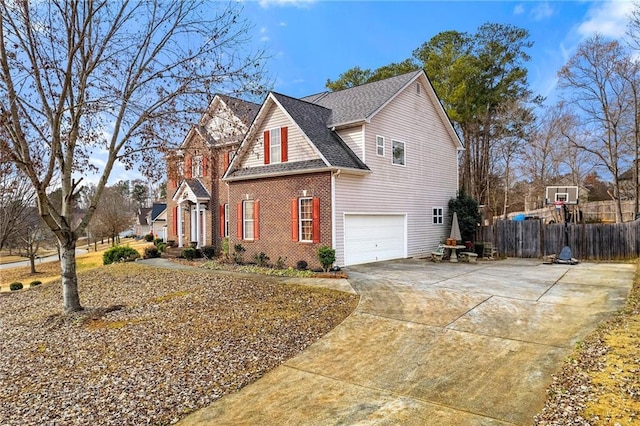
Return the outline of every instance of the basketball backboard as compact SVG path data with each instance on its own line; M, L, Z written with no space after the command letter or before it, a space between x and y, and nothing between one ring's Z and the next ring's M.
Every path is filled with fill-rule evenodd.
M560 202L565 205L578 205L578 186L547 186L545 193L545 204L550 205L559 204Z

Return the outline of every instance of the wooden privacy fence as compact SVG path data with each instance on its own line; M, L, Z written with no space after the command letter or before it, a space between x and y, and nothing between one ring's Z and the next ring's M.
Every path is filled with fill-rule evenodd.
M542 220L529 220L523 221L501 220L494 225L480 228L478 241L487 241L492 242L502 256L528 258L537 258L554 253L558 255L565 242L565 224L544 224ZM593 224L567 224L568 244L572 251L573 257L582 260L619 260L634 259L640 257L640 220L616 224L601 223Z

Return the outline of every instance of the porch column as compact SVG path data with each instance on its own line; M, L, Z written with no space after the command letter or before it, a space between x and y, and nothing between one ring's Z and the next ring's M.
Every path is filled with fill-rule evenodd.
M207 206L203 205L202 224L202 231L201 233L203 241L202 242L202 246L206 246L206 239L207 225L206 227L207 222L206 211L207 213L206 207Z
M178 203L178 208L177 210L178 214L177 225L178 243L178 247L183 247L182 234L183 234L182 223L182 214L183 216L182 209L182 203Z
M201 238L200 213L200 203L196 201L196 221L195 219L196 241L197 243L196 248L200 249L201 248L201 244L200 242Z

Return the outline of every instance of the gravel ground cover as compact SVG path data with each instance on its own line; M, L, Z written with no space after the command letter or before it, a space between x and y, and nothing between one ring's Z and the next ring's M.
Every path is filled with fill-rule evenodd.
M535 419L535 425L556 426L610 425L615 426L640 425L640 262L637 267L636 278L625 307L616 316L602 324L580 344L554 379L548 391L548 398L543 410Z
M337 325L356 308L358 296L329 290L282 284L273 279L258 277L251 279L216 275L211 272L156 269L137 264L118 264L83 272L80 276L80 296L86 311L68 315L62 315L61 290L59 282L0 296L0 425L55 425L90 424L115 425L172 424L192 411L207 405L227 393L234 392L301 351Z

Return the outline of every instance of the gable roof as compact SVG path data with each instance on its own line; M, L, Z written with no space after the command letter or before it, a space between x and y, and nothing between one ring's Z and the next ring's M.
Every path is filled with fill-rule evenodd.
M218 94L217 95L237 117L241 119L244 124L248 126L252 123L256 116L259 110L261 105L248 101L226 95Z
M309 96L301 99L332 110L329 122L330 127L370 119L376 112L396 95L403 88L424 71L419 70L390 78L369 83L334 92L325 92Z
M149 208L140 208L138 211L138 224L141 225L148 225L147 216L151 211L153 209Z
M197 200L206 200L210 199L210 194L200 181L199 179L184 179L180 185L177 188L172 198L174 201L178 201L181 195L185 193L189 194L189 191L196 198L189 200L195 202Z
M151 221L155 221L166 209L166 203L153 203L151 213Z

